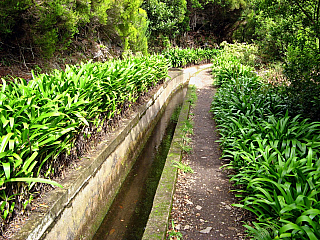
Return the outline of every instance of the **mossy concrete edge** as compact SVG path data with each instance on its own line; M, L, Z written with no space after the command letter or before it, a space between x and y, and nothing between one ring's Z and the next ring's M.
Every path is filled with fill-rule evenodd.
M185 122L188 118L190 109L190 104L189 100L191 93L191 86L195 84L194 81L194 76L200 72L207 69L211 68L212 64L208 64L206 65L198 66L197 71L192 73L190 79L188 88L186 96L179 116L177 125L164 167L153 202L153 206L149 216L147 224L143 235L142 240L166 239L166 235L168 227L168 223L172 207L173 196L175 191L175 185L177 177L177 168L172 166L175 161L180 162L182 155L182 151L178 144L183 140L181 139L182 133L182 128Z

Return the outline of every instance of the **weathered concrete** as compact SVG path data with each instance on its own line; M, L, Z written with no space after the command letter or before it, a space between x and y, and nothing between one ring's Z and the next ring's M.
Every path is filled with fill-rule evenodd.
M182 133L182 128L185 122L188 118L190 107L190 103L188 100L190 97L191 92L190 90L190 86L195 84L193 83L194 78L191 76L188 89L180 114L177 125L163 171L158 186L154 199L152 208L145 230L142 240L166 239L166 234L172 205L172 201L174 193L174 189L177 176L177 168L172 166L174 162L180 162L182 155L182 151L178 144L183 140L181 139ZM211 64L207 64L199 67L193 75L208 68L212 66Z
M166 103L172 93L182 85L186 84L192 75L199 70L198 66L185 70L172 69L169 74L173 78L167 80L163 85L145 105L140 108L140 110L125 121L121 128L114 131L109 139L107 139L101 143L91 153L89 157L81 161L81 166L62 182L64 189L56 189L47 194L43 199L43 207L32 213L29 221L25 224L23 228L13 239L65 239L90 239L95 233L103 219L127 174L134 163L135 158L147 140L147 136L152 131L161 110Z

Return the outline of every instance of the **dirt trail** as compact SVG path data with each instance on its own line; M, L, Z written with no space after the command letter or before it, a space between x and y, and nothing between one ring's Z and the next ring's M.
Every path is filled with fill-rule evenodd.
M212 115L209 111L213 96L216 90L212 86L211 70L204 70L196 76L195 80L198 99L196 104L191 111L191 117L194 122L194 134L192 137L192 145L193 149L191 153L185 157L183 161L191 166L194 171L194 174L184 174L180 171L176 185L176 191L173 204L172 217L175 223L176 227L183 235L183 240L210 239L244 239L244 228L242 227L243 213L240 209L230 206L235 203L235 199L230 191L231 186L225 172L219 168L222 166L220 158L221 154L218 143L214 142L218 139L218 135Z

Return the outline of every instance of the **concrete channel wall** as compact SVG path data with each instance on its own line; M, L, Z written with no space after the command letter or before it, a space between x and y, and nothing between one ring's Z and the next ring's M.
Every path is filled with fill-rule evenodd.
M198 71L200 67L193 67L183 70L175 69L168 71L171 78L166 81L150 100L128 119L124 120L123 124L111 134L109 138L99 144L90 154L80 161L80 165L70 173L66 179L61 182L63 189L57 188L45 195L42 199L37 209L33 211L31 215L19 233L14 236L13 239L26 239L30 240L43 239L62 239L66 240L71 239L91 239L101 223L118 191L121 185L134 163L134 161L147 140L147 136L151 133L163 108L172 94L180 87L184 85L189 81L190 77Z

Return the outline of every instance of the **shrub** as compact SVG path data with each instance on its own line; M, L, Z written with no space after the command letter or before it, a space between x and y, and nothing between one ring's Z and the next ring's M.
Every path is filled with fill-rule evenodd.
M168 63L162 56L155 55L147 57L128 58L122 61L118 60L104 63L90 63L73 66L67 66L65 71L56 70L51 74L40 74L28 83L22 79L10 84L3 80L0 95L0 129L1 139L0 156L1 160L0 177L0 209L2 220L9 220L15 207L21 208L24 202L28 201L30 192L35 191L38 187L35 183L40 182L60 185L47 179L58 174L69 161L82 155L86 149L80 147L97 139L110 121L120 114L158 82L165 79L167 75Z
M163 52L164 57L168 59L172 67L184 67L196 64L211 62L212 59L217 55L218 51L219 50L213 49L202 49L200 48L196 49L188 48L184 49L178 48L170 48L172 49L168 49Z
M70 44L75 36L81 30L87 29L91 33L100 37L104 37L114 34L118 37L122 38L124 50L128 50L129 48L135 52L140 51L147 54L147 42L146 38L147 24L147 17L145 12L139 8L142 2L141 0L130 1L96 0L79 0L75 1L71 0L63 0L57 1L53 0L43 1L33 1L25 0L19 1L1 1L0 6L2 10L0 14L0 35L2 42L12 46L14 43L20 46L26 45L29 47L37 46L41 53L46 57L51 57L56 50L65 50ZM98 36L97 31L102 34Z
M238 43L231 44L224 41L220 45L220 46L223 50L221 53L222 55L218 57L225 61L236 59L242 64L248 66L254 67L258 67L262 64L261 63L258 53L258 46L254 44Z
M221 86L214 98L211 110L214 114L221 137L220 142L223 152L223 158L230 161L225 167L235 170L230 180L238 187L236 196L240 197L241 204L234 204L256 214L256 222L252 226L246 225L250 234L256 239L320 239L320 185L319 181L320 177L319 169L320 163L320 122L313 122L299 115L293 116L288 115L287 97L277 88L262 82L259 78L235 73L230 71L233 77L221 79Z
M303 115L318 121L320 120L320 100L319 96L320 86L320 64L319 66L320 58L319 50L313 43L306 41L302 41L300 46L289 46L284 67L284 72L286 76L290 82L290 86L287 88L287 92L289 99L290 109L290 113L295 114L303 114Z

